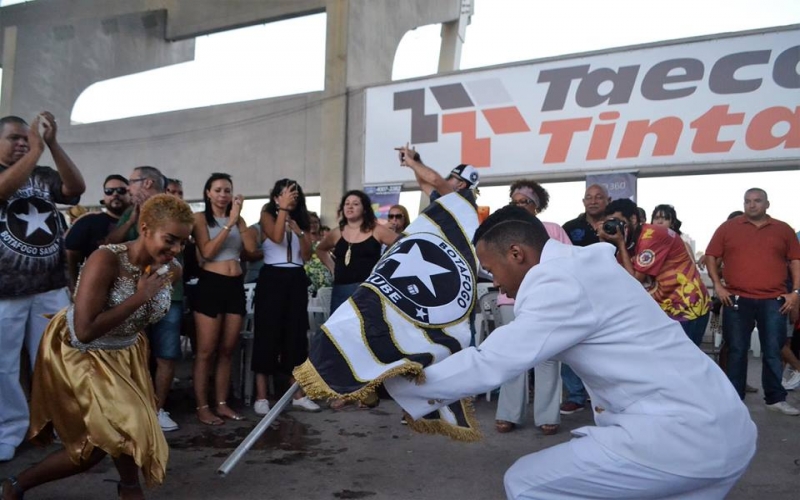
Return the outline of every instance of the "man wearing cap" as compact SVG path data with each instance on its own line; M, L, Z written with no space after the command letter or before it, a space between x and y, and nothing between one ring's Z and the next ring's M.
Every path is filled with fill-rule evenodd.
M447 178L443 178L439 173L422 163L420 156L414 149L407 145L403 147L395 148L399 153L401 165L411 168L422 191L433 201L440 197L457 191L474 205L476 203L473 191L477 189L479 178L478 170L473 165L460 164L451 171Z
M130 206L130 197L128 189L128 180L121 175L113 174L106 178L103 186L104 196L100 202L105 208L105 212L90 213L78 219L68 232L65 239L65 244L70 283L70 287L74 289L78 276L79 267L100 245L105 244L107 236L116 227L121 216Z

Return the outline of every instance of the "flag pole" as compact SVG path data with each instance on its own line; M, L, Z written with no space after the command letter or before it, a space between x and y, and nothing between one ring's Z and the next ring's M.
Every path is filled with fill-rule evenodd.
M228 457L218 469L217 473L223 477L227 476L230 471L236 466L239 461L255 443L291 401L292 397L300 388L299 383L295 382L289 389L262 419L250 433L234 451Z

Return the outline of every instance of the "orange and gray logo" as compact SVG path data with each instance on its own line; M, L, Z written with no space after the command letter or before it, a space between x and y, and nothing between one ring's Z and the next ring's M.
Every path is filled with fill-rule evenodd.
M497 78L467 82L428 87L441 111L441 134L461 133L461 154L460 163L470 164L479 167L487 167L491 165L491 137L478 137L477 133L479 114L486 120L494 135L529 132L530 128L513 102L501 80ZM425 114L426 87L394 93L394 111L411 110L411 143L417 144L438 142L440 130L439 123L439 114Z

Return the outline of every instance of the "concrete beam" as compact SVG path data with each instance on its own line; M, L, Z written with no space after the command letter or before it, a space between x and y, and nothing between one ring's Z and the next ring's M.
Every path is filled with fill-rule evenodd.
M99 20L151 10L166 10L168 22L165 37L169 40L179 40L256 24L260 24L317 13L324 12L326 0L119 0L52 0L17 4L0 9L0 29L6 26L43 25L55 25L90 20Z
M51 110L63 123L68 122L75 102L82 92L94 83L108 79L193 60L194 56L194 40L175 42L165 42L166 10L135 13L101 19L88 19L48 26L24 25L16 27L13 73L9 95L3 92L3 108L24 117L30 117L43 109Z

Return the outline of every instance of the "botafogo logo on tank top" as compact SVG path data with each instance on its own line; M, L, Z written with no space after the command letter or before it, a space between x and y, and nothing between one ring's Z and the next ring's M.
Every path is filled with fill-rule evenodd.
M36 196L33 189L22 189L16 192L17 196L9 200L4 207L0 209L0 243L6 250L6 254L16 255L15 264L21 266L22 270L26 269L25 263L34 260L39 262L57 260L60 254L60 244L59 239L62 233L59 218L54 204L46 200Z

